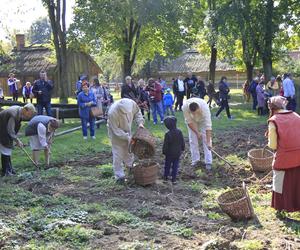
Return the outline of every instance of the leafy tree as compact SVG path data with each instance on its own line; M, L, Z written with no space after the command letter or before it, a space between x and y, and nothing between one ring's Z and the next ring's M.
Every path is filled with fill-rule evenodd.
M223 53L227 53L227 58L234 50L234 41L230 40L233 38L228 30L228 28L225 24L225 14L231 1L227 0L207 0L206 5L207 10L206 15L204 22L204 29L199 33L203 33L200 36L202 40L199 44L207 43L209 48L210 59L209 70L209 80L213 83L215 83L215 75L218 52L223 51ZM201 52L207 50L207 44L204 48L200 48Z
M118 0L113 1L107 0L94 0L88 1L78 0L75 10L75 21L72 27L73 32L78 40L83 40L89 43L100 44L102 51L115 52L122 60L122 70L123 76L132 74L132 70L135 63L144 63L149 59L153 59L156 54L165 55L175 55L182 51L184 45L190 42L190 34L196 30L194 26L194 20L198 18L198 13L193 11L193 7L200 3L195 0Z
M0 42L0 66L1 66L10 60L10 57L7 51L6 52L6 47L4 43L1 40Z
M43 0L43 2L47 8L52 30L54 46L55 46L56 58L57 63L58 81L59 96L61 102L66 103L67 101L67 96L66 89L63 85L68 82L67 71L67 54L66 31L66 25L65 21L66 9L66 0Z
M51 32L52 32L50 23L47 17L42 17L33 22L28 32L28 38L30 43L32 44L36 43L40 44L44 44L49 42L51 38Z
M272 75L272 62L274 58L274 42L277 35L282 35L287 26L292 24L291 20L292 14L291 3L294 1L288 0L278 0L280 1L268 0L264 1L256 0L247 1L247 0L240 1L243 6L246 6L244 14L244 20L251 35L251 39L255 49L257 50L262 61L265 76L268 81Z

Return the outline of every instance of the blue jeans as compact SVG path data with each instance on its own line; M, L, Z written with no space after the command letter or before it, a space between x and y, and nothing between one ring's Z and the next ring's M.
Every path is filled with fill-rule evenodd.
M169 111L174 117L174 111L172 105L166 105L165 108L165 112L163 113L169 115Z
M43 109L44 107L48 116L52 116L51 113L52 113L51 110L51 106L50 101L48 104L48 102L46 103L38 103L36 107L37 107L38 116L39 115L43 115Z
M172 167L172 182L175 181L176 181L176 177L178 172L179 164L179 158L173 158L166 156L165 163L164 174L164 178L167 179L170 174L170 170Z
M85 138L87 135L87 124L89 121L90 125L90 135L91 137L95 135L95 118L91 118L92 117L88 118L81 118L81 122L83 135Z
M157 102L153 101L153 103L151 100L150 104L153 118L153 122L156 123L157 123L157 112L159 115L162 122L164 119L163 109L162 105L162 101Z
M256 108L258 104L257 98L257 94L255 93L251 93L253 101L253 108L252 106L253 110L256 110Z

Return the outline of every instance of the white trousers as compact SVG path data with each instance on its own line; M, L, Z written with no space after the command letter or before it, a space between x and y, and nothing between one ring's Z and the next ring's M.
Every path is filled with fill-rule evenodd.
M117 140L117 143L112 140L112 146L113 162L113 166L114 174L116 179L123 178L125 177L124 169L123 168L123 164L128 167L132 167L132 166L134 159L134 155L128 152L128 141L125 141Z
M191 155L192 160L192 164L194 164L198 161L200 161L199 143L198 140L196 133L193 131L188 127L189 140ZM203 148L204 152L205 162L205 164L212 164L212 152L208 149L206 139L206 130L202 129L201 131Z

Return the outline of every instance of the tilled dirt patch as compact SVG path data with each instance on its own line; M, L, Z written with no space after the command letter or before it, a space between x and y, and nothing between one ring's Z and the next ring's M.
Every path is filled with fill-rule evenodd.
M142 244L151 245L155 249L199 249L206 244L208 249L235 249L231 242L254 237L256 232L259 239L264 243L265 249L269 249L270 243L269 235L273 232L264 232L257 220L246 222L234 223L219 209L214 197L210 198L210 189L217 190L221 188L241 186L243 180L247 180L250 186L256 179L251 180L254 171L240 163L233 163L233 168L218 159L217 164L214 164L213 175L208 175L204 168L195 169L191 167L188 141L186 139L187 149L182 158L178 184L174 186L170 183L163 182L160 176L156 184L144 187L138 186L131 182L125 186L112 185L112 177L103 177L94 170L94 166L112 163L112 153L102 153L77 159L71 159L67 162L58 166L62 168L67 165L70 172L79 177L71 179L64 176L48 178L46 183L39 181L17 183L21 187L40 196L44 194L55 196L63 195L77 200L83 204L99 204L107 209L108 214L111 211L125 212L135 217L130 223L111 224L104 215L93 221L86 221L83 226L94 230L101 231L101 236L93 237L89 240L89 245L96 249L149 249ZM214 149L224 157L234 154L244 160L247 158L247 153L250 149L262 147L267 143L264 134L266 126L247 128L238 128L232 131L223 131L214 135ZM164 158L160 151L157 151L153 161L160 163L160 173L162 175ZM256 191L263 194L271 191L262 184ZM203 203L211 198L213 203L209 207ZM279 242L284 241L283 235L278 237ZM256 174L260 178L265 174ZM99 184L98 180L107 180ZM216 248L209 248L210 244ZM162 148L159 142L158 149ZM84 175L81 168L85 170Z

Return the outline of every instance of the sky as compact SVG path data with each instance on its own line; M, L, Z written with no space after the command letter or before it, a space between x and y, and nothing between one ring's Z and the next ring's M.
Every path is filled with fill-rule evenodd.
M42 0L0 0L0 40L6 40L7 34L8 32L12 34L15 29L19 33L25 33L29 29L31 24L38 18L48 16L47 11L42 4ZM72 8L75 4L75 0L66 0L67 4L66 22L67 28L72 21L73 12Z

